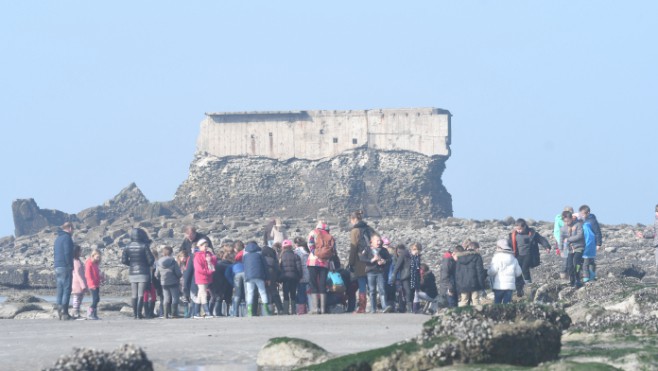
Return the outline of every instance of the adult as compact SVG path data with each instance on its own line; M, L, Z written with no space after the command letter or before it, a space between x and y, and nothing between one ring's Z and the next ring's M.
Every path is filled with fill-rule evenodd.
M285 240L289 237L287 237L287 232L280 218L277 218L273 227L270 232L270 240L272 241L272 245L276 244L277 243L282 244L284 240ZM279 251L276 252L279 253Z
M74 261L74 244L72 239L73 225L71 222L66 222L57 230L57 237L54 244L54 265L56 277L57 292L56 303L59 320L67 320L71 319L69 312L69 302L72 290L72 285Z
M309 306L309 313L324 314L326 306L326 294L327 290L326 281L330 266L330 260L336 254L335 247L335 241L329 232L329 228L327 224L322 221L320 221L314 230L310 232L308 239L309 255L306 264L309 271L310 301Z
M198 232L196 226L189 225L184 228L185 237L178 251L187 251L188 255L192 257L194 248L195 248L200 240L205 239L208 243L209 248L212 250L213 248L212 242L208 236L202 233Z
M140 228L133 228L130 233L131 242L125 247L122 253L122 264L129 266L129 281L131 284L131 294L134 319L143 319L142 310L144 305L143 298L147 283L150 282L151 268L153 266L155 259L149 247L152 242L145 231Z
M283 313L283 305L279 294L278 283L280 279L280 269L277 251L281 249L281 243L275 243L272 247L268 246L264 246L260 252L265 260L268 272L268 279L266 282L266 287L270 308L270 313L274 313L273 309L276 307L278 315Z
M512 247L514 254L518 261L522 269L522 275L524 282L517 281L517 288L519 294L522 294L522 288L524 284L532 283L530 269L540 266L539 243L549 252L551 248L550 244L547 239L542 236L532 228L528 227L527 222L520 218L516 220L514 229L509 235L507 243Z
M367 300L366 291L367 282L366 265L359 258L359 252L370 246L370 237L376 233L363 219L363 210L355 211L350 214L350 222L352 226L350 233L350 248L348 265L348 269L355 274L358 284L358 301L356 313L365 313Z
M458 300L457 297L457 293L455 283L455 276L456 264L452 250L448 250L444 254L440 264L440 276L439 283L440 297L442 298L445 305L450 308L457 307ZM457 246L461 248L463 246Z
M246 244L246 246L243 258L247 308L247 316L255 316L257 301L254 305L254 294L256 289L262 301L262 313L266 316L270 315L268 303L268 298L266 288L266 281L269 280L266 263L264 258L261 253L261 249L254 240Z
M411 314L414 294L411 290L410 282L411 274L411 255L404 244L399 244L396 251L398 255L393 271L389 280L399 280L401 284L404 297L406 304L406 312Z

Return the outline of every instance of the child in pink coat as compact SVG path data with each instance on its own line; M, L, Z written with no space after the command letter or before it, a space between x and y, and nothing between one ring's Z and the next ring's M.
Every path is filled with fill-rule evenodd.
M87 290L87 284L85 278L84 265L80 259L81 253L81 247L78 245L74 245L74 265L72 281L73 314L73 318L78 319L85 319L80 317L80 310L81 304L83 300L85 291Z
M195 282L198 287L198 294L200 302L204 309L206 317L213 318L209 308L207 292L209 285L213 283L213 275L217 262L217 258L210 249L208 241L205 239L201 239L196 246L200 249L194 254L194 272Z
M85 276L89 290L92 295L92 303L88 310L88 319L97 320L99 319L97 315L97 307L100 299L99 295L99 291L101 283L101 275L99 267L101 259L101 255L99 250L96 249L92 251L90 258L85 262Z

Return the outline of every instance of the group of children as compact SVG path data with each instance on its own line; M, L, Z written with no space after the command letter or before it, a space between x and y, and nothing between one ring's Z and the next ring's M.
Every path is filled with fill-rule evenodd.
M74 267L72 277L72 283L73 311L72 318L77 319L83 319L98 320L98 304L100 300L100 288L102 277L99 267L101 260L100 250L94 249L84 264L81 259L81 247L78 245L74 245ZM91 293L92 299L91 305L88 308L86 316L82 316L80 312L80 307L86 292Z

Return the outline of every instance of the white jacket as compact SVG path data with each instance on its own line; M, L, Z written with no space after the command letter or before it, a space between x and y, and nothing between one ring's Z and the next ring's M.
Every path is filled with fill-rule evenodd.
M491 264L488 270L488 275L493 279L493 289L498 290L512 290L516 289L516 278L522 274L522 270L516 258L511 251L509 252L498 250L494 255L492 259Z

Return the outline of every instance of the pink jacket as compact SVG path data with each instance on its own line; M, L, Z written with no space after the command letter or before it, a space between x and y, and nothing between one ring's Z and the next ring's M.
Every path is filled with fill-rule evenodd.
M85 264L85 276L90 290L99 288L101 279L100 276L100 272L98 264L94 263L90 257Z
M209 252L200 252L200 251L194 254L194 269L195 281L197 285L202 284L207 285L213 283L213 275L214 269L211 270L207 261L206 260L206 254L211 255L211 260L210 264L214 267L216 266L217 260L216 256Z
M82 263L79 258L74 260L74 266L72 280L72 294L78 294L83 293L86 288L87 290L87 284L85 278L85 274L84 267Z

